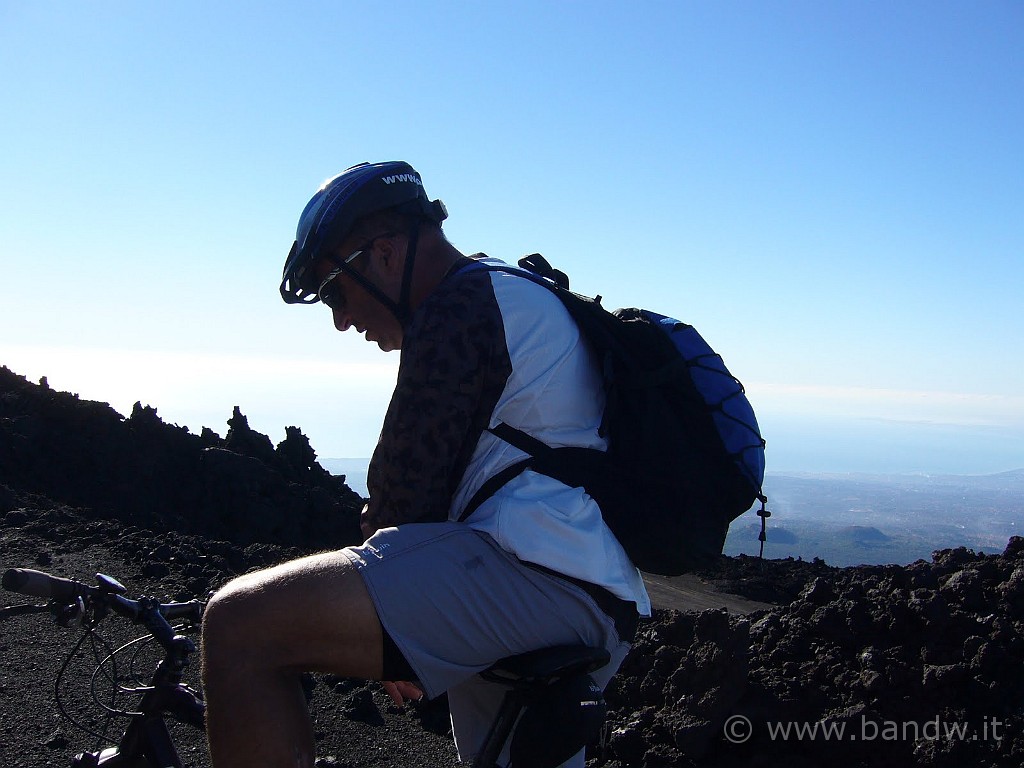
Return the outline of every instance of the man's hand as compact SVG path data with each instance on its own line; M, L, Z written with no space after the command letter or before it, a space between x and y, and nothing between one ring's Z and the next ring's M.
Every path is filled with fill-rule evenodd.
M381 681L385 690L397 706L403 706L406 700L419 701L423 699L424 695L423 691L414 684L406 681Z

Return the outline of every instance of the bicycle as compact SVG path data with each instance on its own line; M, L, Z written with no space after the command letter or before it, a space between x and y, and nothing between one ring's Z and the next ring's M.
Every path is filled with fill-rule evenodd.
M44 604L29 604L0 608L0 619L26 614L50 612L61 626L81 625L83 634L56 675L55 700L62 715L79 728L107 743L114 742L107 733L84 726L68 714L60 700L60 683L70 661L87 638L107 648L106 656L98 659L89 685L94 702L111 717L127 717L128 725L113 745L75 754L71 761L71 768L184 768L167 724L167 717L205 732L205 703L200 692L183 682L189 659L198 647L184 632L198 628L205 605L200 601L161 603L152 597L127 598L127 589L116 578L96 573L96 587L31 569L9 569L3 574L2 585L5 590L49 601ZM603 696L588 673L608 663L609 655L605 649L582 646L556 646L502 659L480 675L509 689L473 768L498 768L497 760L511 732L518 725L511 747L513 764L541 768L556 766L597 738L605 712ZM156 641L165 653L146 684L126 686L117 670L117 657L149 641ZM147 634L112 649L97 633L96 627L112 612L146 628ZM122 709L100 700L95 684L102 679L112 684L116 693L139 695L134 709ZM542 736L545 727L557 722L564 733L567 712L575 718L575 728L554 752ZM134 677L134 657L127 677ZM527 737L516 741L521 732Z
M169 717L198 729L205 729L205 704L200 693L183 682L190 655L197 650L195 642L180 632L196 628L200 623L204 605L201 601L162 603L151 597L128 598L126 588L116 579L103 574L96 574L97 585L93 586L30 569L9 569L2 577L2 588L20 594L49 600L46 604L27 604L1 609L0 618L33 613L50 612L59 624L66 626L77 624L85 631L61 667L55 682L55 699L60 713L77 727L105 742L111 741L105 729L97 731L79 722L67 712L60 699L61 680L74 656L87 639L92 640L94 653L98 647L107 647L108 654L98 661L89 686L95 703L107 713L108 721L120 715L129 719L128 725L114 746L79 753L71 759L72 768L130 768L149 766L164 768L183 768L164 718ZM137 657L139 645L150 640L157 642L165 653L146 684L129 686L117 669L118 656L133 650ZM146 628L147 634L112 650L98 634L97 627L112 612ZM113 700L108 704L100 700L96 686L101 679L113 684L115 694L139 694L135 709L119 709ZM129 677L134 677L134 658L129 667Z

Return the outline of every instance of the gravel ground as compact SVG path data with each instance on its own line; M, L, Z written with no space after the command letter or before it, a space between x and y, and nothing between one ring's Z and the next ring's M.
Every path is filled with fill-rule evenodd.
M200 598L231 573L217 553L233 547L196 538L132 530L108 521L87 520L79 510L21 507L27 516L8 513L0 530L0 567L29 567L91 583L97 571L117 577L134 596L151 595L165 601ZM14 768L38 768L67 765L72 753L95 748L96 739L59 715L54 700L54 683L60 667L82 634L79 629L60 627L49 614L12 617L0 622L0 764ZM457 765L443 700L428 707L394 707L377 686L319 676L313 680L310 711L314 721L321 764L348 768ZM94 729L102 726L99 707L91 701L88 678L96 664L86 647L77 653L61 684L61 695L72 714ZM178 725L173 733L186 766L209 766L202 732ZM118 616L106 618L100 628L114 645L145 633ZM253 547L237 555L254 566L284 559L294 553L273 547ZM148 649L136 665L148 674L158 658ZM198 688L198 657L194 659L186 680ZM23 598L1 592L0 605L17 605ZM110 729L119 735L125 724L121 720Z

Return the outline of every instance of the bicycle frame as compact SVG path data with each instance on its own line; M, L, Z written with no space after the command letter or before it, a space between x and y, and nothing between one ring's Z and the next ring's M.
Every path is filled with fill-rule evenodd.
M164 717L170 715L197 728L204 728L204 718L205 706L196 693L184 687L158 686L144 694L139 705L139 715L132 718L117 746L92 753L82 753L74 757L71 762L72 768L93 768L98 765L110 768L183 768Z
M176 634L173 628L160 611L160 606L155 600L143 598L140 602L139 619L164 649L166 654L154 673L149 690L142 695L137 709L117 746L94 753L82 753L72 760L72 768L93 768L98 765L113 768L140 766L158 768L183 768L164 719L167 715L199 729L205 729L205 704L198 693L183 683L183 674L188 662L188 658L197 648L190 638Z

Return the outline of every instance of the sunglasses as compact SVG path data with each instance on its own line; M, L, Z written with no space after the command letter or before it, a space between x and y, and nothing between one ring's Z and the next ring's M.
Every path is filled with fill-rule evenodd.
M391 236L395 233L385 233L373 237L341 261L336 262L338 266L330 272L320 284L317 290L317 296L322 303L333 311L343 312L346 307L346 300L344 292L340 285L334 279L339 275L346 271L346 266L359 256L372 248L377 239Z

